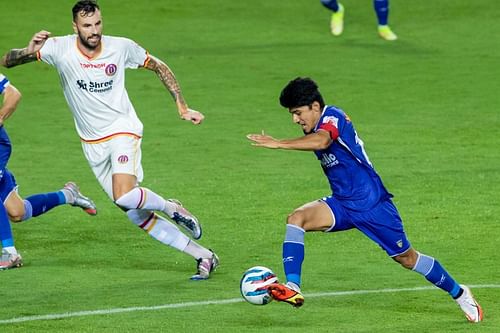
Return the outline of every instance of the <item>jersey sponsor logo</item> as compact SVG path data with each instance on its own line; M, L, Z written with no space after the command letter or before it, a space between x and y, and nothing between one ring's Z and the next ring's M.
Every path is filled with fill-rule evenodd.
M77 80L76 82L79 88L86 91L93 93L104 93L109 91L112 90L113 86L113 80L102 82L97 82L91 81L87 83L85 80Z
M117 159L120 164L125 164L127 163L129 159L127 155L120 155Z
M81 68L86 69L101 69L105 67L106 67L106 63L96 63L98 64L90 63L80 63L81 67Z
M106 75L111 76L112 76L116 73L117 69L117 65L113 64L110 64L105 67L105 71Z
M337 158L336 158L334 154L329 153L327 154L322 155L321 161L321 165L324 167L329 168L339 164L339 162Z

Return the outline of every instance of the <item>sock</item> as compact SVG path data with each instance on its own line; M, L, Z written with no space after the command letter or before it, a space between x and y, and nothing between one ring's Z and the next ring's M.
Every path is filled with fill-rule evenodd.
M377 16L378 24L379 25L384 25L384 26L388 24L389 6L388 0L374 0L373 4Z
M284 270L287 281L293 283L299 287L301 283L301 268L304 258L304 240L305 230L299 227L291 224L287 224L286 231L285 240L283 244L283 260Z
M339 10L339 6L337 0L321 0L321 3L327 8L335 12L337 12Z
M145 231L152 237L164 244L171 246L181 251L185 250L190 240L187 236L180 231L177 226L151 211L140 209L134 209L127 211L127 215L131 221Z
M415 271L423 275L428 281L432 283L439 288L449 293L453 298L457 298L462 290L458 284L441 265L437 260L432 257L416 252L418 253L417 261L413 269Z
M161 211L168 215L169 217L173 217L173 215L176 210L177 205L171 202L166 200L162 197L150 190L146 188L140 187L136 187L116 200L115 203L121 207L128 209L140 209Z
M11 254L16 255L18 254L17 249L13 246L5 246L7 247L3 247L3 251L4 249L7 253Z
M2 247L10 247L14 246L14 242L10 223L4 204L0 204L0 240Z
M194 241L190 240L183 252L190 255L196 259L207 258L211 258L212 256L212 252L206 248L205 248Z
M25 214L22 221L24 221L32 217L35 217L45 213L57 206L67 203L67 199L62 190L57 192L53 192L34 195L30 196L24 200Z

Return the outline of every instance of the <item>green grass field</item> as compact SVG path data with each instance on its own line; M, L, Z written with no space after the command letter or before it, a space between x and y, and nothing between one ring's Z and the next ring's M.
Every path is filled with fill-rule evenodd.
M178 119L172 99L151 71L128 71L127 90L145 127L143 146L144 185L165 196L179 198L203 221L204 233L201 243L215 250L221 258L221 266L209 281L193 282L188 279L195 271L195 262L186 256L162 245L136 228L104 195L85 160L54 68L41 63L0 70L23 92L23 102L6 126L15 148L8 167L14 172L22 195L56 190L72 179L99 205L99 215L93 218L72 207L61 207L29 222L13 225L17 245L25 260L24 268L0 272L0 332L500 332L498 228L500 179L498 72L500 45L494 32L499 30L498 4L489 0L391 1L391 26L401 39L391 44L377 37L371 1L345 0L346 24L344 35L335 39L328 31L329 13L318 1L145 0L139 1L100 0L106 34L130 37L167 63L174 70L190 106L206 114L206 122L198 128ZM299 205L328 194L329 188L314 154L252 148L245 135L263 130L277 137L295 137L302 133L276 100L282 87L295 76L310 76L317 81L327 102L342 107L352 118L374 165L393 194L414 248L437 258L459 282L471 285L486 314L482 324L468 324L456 304L438 289L417 289L430 286L420 275L402 269L359 232L307 235L303 282L306 304L300 309L277 303L258 308L240 300L238 284L242 273L252 265L270 266L282 279L281 251L286 215ZM12 48L24 47L34 33L45 28L55 35L71 34L71 0L45 2L26 0L1 2L0 55Z

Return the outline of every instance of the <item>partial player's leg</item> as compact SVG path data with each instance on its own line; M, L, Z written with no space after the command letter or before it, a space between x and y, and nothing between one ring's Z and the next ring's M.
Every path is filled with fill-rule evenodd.
M343 5L337 2L337 0L321 0L321 3L327 8L333 11L331 18L330 24L331 32L334 36L338 36L342 34L344 24L343 20L345 11Z
M129 191L122 195L115 201L117 205L126 209L142 209L159 211L167 215L172 220L182 227L191 234L194 239L200 239L202 235L202 230L197 218L185 208L183 206L180 201L173 199L165 199L152 191L144 187L134 187ZM121 176L116 174L115 174L113 178ZM117 181L113 181L113 183L117 183Z
M388 24L389 6L389 0L374 0L373 5L374 5L374 9L376 13L378 24L378 31L380 36L384 39L390 41L396 40L397 36L390 28Z
M437 260L432 257L419 253L412 248L406 236L401 219L397 210L391 200L387 200L373 208L371 211L359 214L358 219L355 223L356 227L366 235L380 245L387 253L391 257L405 268L410 269L421 274L430 282L439 288L447 292L457 301L469 320L476 322L482 320L482 311L470 292L466 287L461 287L440 264Z
M0 259L0 270L9 269L22 266L22 257L17 251L14 245L14 241L10 224L4 205L0 203L0 241L2 248Z
M201 227L196 217L192 214L176 199L166 199L149 189L137 186L143 179L143 172L141 164L141 151L140 146L141 140L137 138L123 136L110 140L109 144L112 173L113 198L117 205L125 209L145 209L158 211L164 213L169 218L189 232L194 239L199 239L202 235ZM131 175L136 178L127 177Z
M43 193L30 196L23 200L19 195L16 190L12 191L5 202L5 204L9 217L12 222L22 222L34 217L41 215L58 206L66 204L81 208L89 215L96 215L97 211L96 207L92 200L86 197L81 194L78 187L75 183L69 182L65 186L64 188L56 192Z
M459 285L435 258L418 252L411 248L403 254L393 257L393 259L400 263L405 268L410 269L422 275L430 282L439 288L447 292L458 304L464 313L467 319L471 322L478 322L482 320L483 316L483 312L481 307L474 298L469 288L463 285Z
M272 297L276 300L286 302L296 307L300 307L304 302L304 298L301 293L300 289L301 281L301 269L304 258L304 236L306 231L325 231L331 228L335 224L335 219L331 209L324 201L315 201L306 204L299 208L289 215L287 221L285 239L283 245L283 262L287 283L285 284L276 283L269 286L269 290Z
M190 278L193 280L204 280L209 278L211 272L213 272L219 264L219 258L214 252L202 246L189 238L184 234L173 224L161 216L149 210L139 209L132 209L127 211L127 215L131 221L146 232L152 237L159 241L191 256L197 260L197 273Z
M11 178L8 170L4 169L1 177L0 178L0 243L2 250L0 260L0 270L13 268L22 266L22 258L15 247L14 240L5 204L8 199L10 193L14 191L16 186L15 181Z

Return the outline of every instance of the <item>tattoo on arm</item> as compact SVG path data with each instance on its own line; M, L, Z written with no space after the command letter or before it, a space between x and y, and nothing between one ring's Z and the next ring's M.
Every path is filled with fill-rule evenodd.
M37 57L36 53L30 53L32 54L27 53L27 48L22 48L24 49L13 49L4 55L0 61L0 62L3 66L8 68L23 64L30 62L36 61Z
M180 87L176 79L174 74L171 70L165 63L158 59L150 55L151 59L147 64L145 68L154 71L165 86L168 90L174 99L178 104L185 105L187 110L187 106L182 94Z

